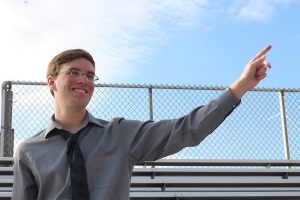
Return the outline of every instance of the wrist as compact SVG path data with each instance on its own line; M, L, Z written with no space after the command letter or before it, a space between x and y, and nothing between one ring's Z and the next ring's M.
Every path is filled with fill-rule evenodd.
M230 91L239 99L241 99L243 95L247 92L247 90L240 81L237 81L235 82L229 86Z

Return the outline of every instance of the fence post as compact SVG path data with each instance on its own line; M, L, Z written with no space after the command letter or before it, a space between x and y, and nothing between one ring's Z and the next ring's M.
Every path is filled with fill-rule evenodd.
M153 98L152 93L152 87L150 84L150 87L148 89L149 105L149 119L152 120L153 120L153 101L152 96Z
M285 158L286 160L290 160L290 154L289 149L288 136L287 129L286 116L284 100L284 92L282 89L279 94L280 102L280 112L281 118L282 132L284 147L284 152Z
M12 126L12 109L13 93L11 89L12 89L12 82L10 81L5 81L7 82L3 82L2 86L1 107L1 127L0 148L0 156L9 157L13 156L13 147L14 141Z

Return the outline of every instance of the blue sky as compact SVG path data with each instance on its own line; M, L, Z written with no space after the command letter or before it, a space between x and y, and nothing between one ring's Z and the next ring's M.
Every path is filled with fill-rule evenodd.
M162 84L210 86L227 86L238 78L247 62L261 49L268 44L272 44L273 48L266 57L272 63L272 69L268 71L268 77L260 83L257 87L276 88L300 88L299 74L300 30L300 0L171 0L53 0L49 1L27 0L0 0L0 45L1 65L0 82L7 80L32 81L45 81L46 68L50 59L61 51L72 48L82 48L87 50L94 56L96 63L96 73L100 78L100 83ZM18 103L28 109L27 101L23 102ZM48 97L40 101L52 101Z
M9 80L45 81L46 67L51 58L61 51L72 48L82 48L91 52L96 61L96 73L100 78L100 83L172 84L177 85L226 86L238 78L247 62L262 48L268 44L272 44L273 48L266 58L272 63L272 69L268 71L268 77L260 83L258 87L277 88L300 88L299 78L300 26L300 1L296 0L225 0L221 1L203 0L92 0L87 1L81 0L46 1L30 0L0 0L0 22L1 26L0 37L1 70L0 81Z

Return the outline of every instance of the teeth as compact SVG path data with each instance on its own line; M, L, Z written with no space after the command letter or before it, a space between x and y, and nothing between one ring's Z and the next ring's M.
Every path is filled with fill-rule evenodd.
M87 93L87 91L83 89L82 89L74 88L76 89L72 89L78 92Z

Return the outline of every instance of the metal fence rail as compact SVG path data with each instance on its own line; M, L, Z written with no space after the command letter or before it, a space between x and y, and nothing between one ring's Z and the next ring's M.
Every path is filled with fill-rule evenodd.
M300 104L300 89L278 89L258 88L249 92L243 97L241 105L203 142L198 147L187 148L176 154L169 157L171 159L249 159L272 160L300 160ZM94 116L107 120L121 116L127 118L145 120L149 119L156 120L179 117L185 114L197 106L205 104L220 94L225 87L154 85L103 84L97 84L88 109ZM45 82L29 82L7 81L2 84L0 156L12 156L14 149L18 144L46 127L53 112L53 99Z
M229 199L242 200L256 199L289 200L299 199L300 195L300 161L274 160L265 161L253 160L200 160L194 159L190 160L168 159L161 159L163 160L150 161L139 163L134 167L131 179L130 192L130 200L162 199L185 200ZM10 200L12 196L13 178L13 161L12 157L0 157L0 199L5 199Z

